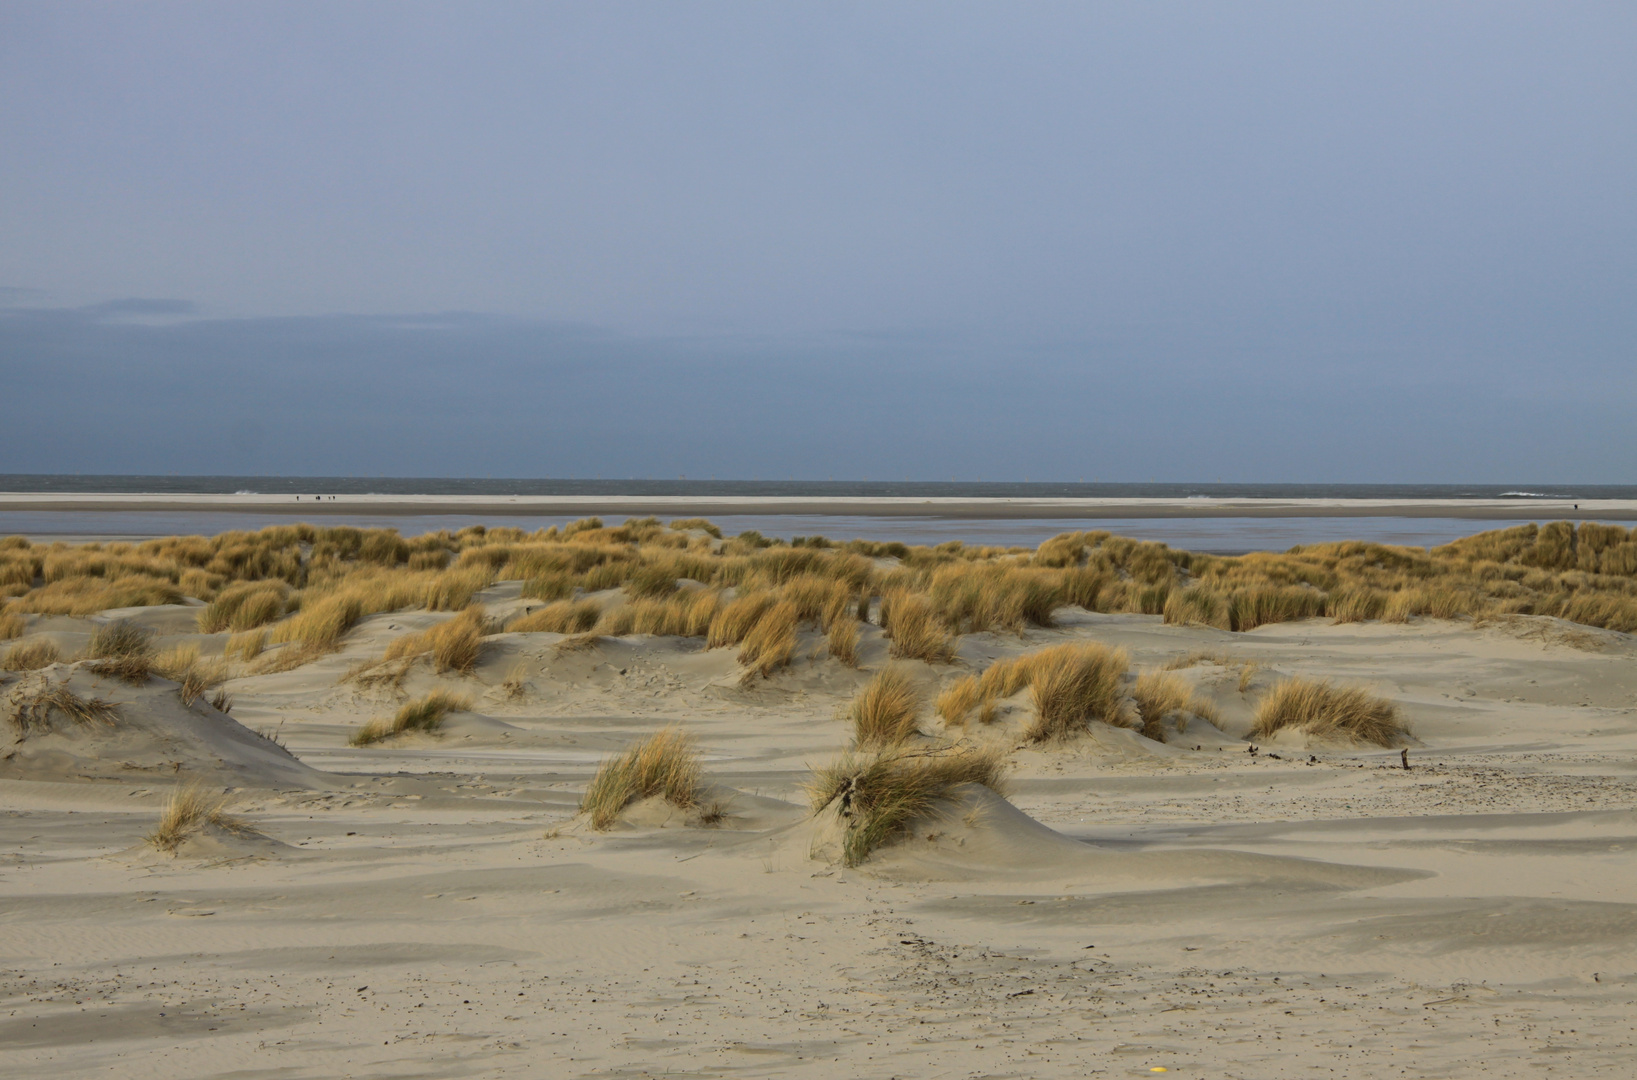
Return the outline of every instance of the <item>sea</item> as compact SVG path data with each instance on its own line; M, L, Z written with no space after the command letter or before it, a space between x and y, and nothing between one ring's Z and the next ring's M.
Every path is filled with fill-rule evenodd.
M1637 485L1529 485L1134 483L640 479L592 479L74 475L0 474L0 493L301 494L773 497L1048 498L1498 499L1517 500L1518 516L1503 520L1409 517L1177 517L1086 520L788 514L716 515L711 519L729 535L749 530L776 537L821 536L836 540L859 538L915 544L963 543L1032 547L1058 533L1094 528L1190 550L1230 554L1349 539L1429 548L1477 532L1540 520L1528 511L1533 499L1637 499ZM206 535L291 522L290 514L222 511L0 511L0 535L23 535L39 541L132 540L168 535ZM316 524L395 528L406 537L478 524L515 526L528 530L564 524L571 515L485 517L480 514L326 514Z

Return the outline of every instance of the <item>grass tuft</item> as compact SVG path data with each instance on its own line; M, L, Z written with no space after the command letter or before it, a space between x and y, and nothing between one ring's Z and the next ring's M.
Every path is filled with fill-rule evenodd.
M60 650L54 642L46 638L37 638L13 646L8 649L0 663L0 670L15 671L33 671L58 663L62 658Z
M700 757L690 737L678 727L668 727L641 740L619 755L606 759L595 774L580 803L579 812L588 816L593 829L603 830L610 827L627 806L643 798L657 795L681 809L691 809L699 803L702 781Z
M1144 736L1162 742L1167 741L1163 721L1172 715L1177 718L1179 732L1185 732L1188 716L1196 716L1215 725L1220 719L1214 704L1195 695L1187 682L1179 676L1165 671L1144 673L1136 680L1133 693L1141 723L1141 731Z
M208 794L202 785L191 784L174 789L165 806L155 830L145 837L146 842L160 851L174 853L187 838L199 832L208 824L236 833L243 833L251 831L246 823L226 813L227 797Z
M1122 683L1129 666L1128 656L1123 649L1112 649L1097 643L1059 645L1031 655L1029 679L1036 716L1024 734L1033 741L1061 740L1087 729L1093 721L1122 727L1126 723Z
M957 750L927 753L896 751L870 755L847 755L832 764L815 771L808 788L814 814L836 803L845 828L842 847L843 861L848 867L860 865L873 851L899 837L910 823L931 813L941 804L953 798L962 784L979 784L1001 793L1005 765L997 751Z
M473 703L472 698L439 688L422 698L405 704L391 720L377 719L368 722L355 731L349 742L354 746L365 746L409 731L435 732L449 713L469 710Z
M115 678L130 685L141 686L147 683L153 671L153 658L147 654L130 654L91 662L87 666L97 674Z
M74 722L81 724L95 723L114 724L118 718L114 704L97 698L81 698L63 685L45 686L35 692L14 700L14 709L11 719L20 736L26 736L32 732L50 730L52 711L60 712Z
M85 648L85 656L90 659L119 659L129 657L149 657L152 652L153 632L129 621L121 619L103 625L94 632Z
M826 636L826 646L829 655L849 667L856 668L859 662L858 649L860 638L861 623L848 612L832 618Z
M875 675L855 696L849 708L849 715L853 723L855 743L860 749L879 750L900 746L918 734L916 720L921 700L907 671L891 665Z
M1266 738L1287 726L1318 736L1342 736L1356 741L1391 746L1407 732L1395 704L1358 686L1335 687L1329 680L1290 678L1277 683L1257 706L1252 734Z

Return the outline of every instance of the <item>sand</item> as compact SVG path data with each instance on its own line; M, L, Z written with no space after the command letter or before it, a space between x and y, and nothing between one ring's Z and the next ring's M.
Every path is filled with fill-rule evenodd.
M971 519L1086 519L1257 517L1356 517L1449 518L1479 520L1637 520L1637 499L1574 500L1553 498L1437 499L1266 498L1037 498L897 497L405 495L342 494L322 497L273 494L0 493L0 511L198 511L282 513L319 520L325 515L468 514L481 517L514 515L637 516L829 515Z
M475 679L411 674L406 693L453 685L476 699L441 732L352 749L347 735L399 699L340 680L393 637L443 617L410 612L368 618L339 654L284 674L234 679L231 717L182 710L171 683L97 688L82 667L44 673L135 704L145 736L74 733L0 779L0 1074L35 1077L832 1077L1337 1076L1628 1076L1637 1051L1637 640L1537 618L1504 623L1284 624L1238 635L1068 609L1058 629L963 638L960 666L915 669L928 690L957 669L1066 639L1122 644L1143 667L1201 651L1225 656L1181 670L1222 709L1222 732L1196 721L1164 745L1112 727L1062 747L1024 747L1015 735L1027 705L968 736L1005 746L1013 763L1009 803L977 788L857 869L827 859L826 821L806 814L802 782L847 743L838 707L886 656L878 630L865 631L862 673L816 659L741 690L733 653L671 638L604 639L594 650L558 653L550 633L491 637ZM714 829L647 805L604 834L574 819L576 800L600 758L673 721L697 736L728 813ZM1398 749L1244 738L1256 695L1292 673L1363 681L1399 703L1414 731L1404 771ZM212 836L170 858L142 844L174 780L148 769L155 739L191 754L181 775L232 759L213 779L265 840ZM253 755L237 729L267 731L294 756ZM163 644L188 639L181 616L154 609ZM39 627L68 643L94 621L54 619ZM514 584L483 594L496 610L516 604ZM500 684L522 664L525 692L514 698ZM1240 691L1241 662L1261 664Z

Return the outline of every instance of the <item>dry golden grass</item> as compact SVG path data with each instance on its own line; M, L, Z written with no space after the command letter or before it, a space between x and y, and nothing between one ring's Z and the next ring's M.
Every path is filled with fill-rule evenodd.
M707 632L707 648L714 648L739 645L775 602L775 597L765 592L753 591L739 595L721 607L709 625Z
M40 669L62 661L62 655L56 643L47 638L39 637L12 645L0 660L0 670L17 671L30 671Z
M7 599L0 635L17 633L16 618L31 612L85 615L116 607L174 603L185 593L208 601L200 625L213 632L268 627L270 641L301 644L259 664L268 671L331 652L359 619L373 613L413 608L459 611L498 576L526 582L524 593L550 602L510 628L585 634L605 612L572 596L622 585L634 597L628 611L610 605L604 632L704 635L710 647L739 646L776 604L794 604L798 618L836 636L844 663L846 629L836 629L843 608L884 627L894 656L946 663L960 634L1049 625L1055 606L1073 604L1095 611L1159 614L1172 623L1197 623L1237 632L1272 623L1324 616L1336 621L1549 616L1616 631L1637 632L1637 534L1618 526L1561 522L1482 533L1430 551L1356 542L1310 545L1285 552L1226 557L1191 553L1098 532L1064 533L1034 550L804 539L786 544L750 532L718 544L708 523L686 519L670 530L649 518L612 526L591 519L537 532L476 526L406 540L391 531L295 525L212 537L171 537L134 544L37 545L11 537L0 550L0 599ZM677 588L682 578L706 589Z
M565 600L549 604L540 609L515 618L506 624L505 631L517 633L546 632L564 634L582 634L595 626L601 616L602 608L597 602L588 600L576 601Z
M257 675L284 673L339 651L339 645L313 645L293 643L263 653L249 668L249 674Z
M1128 655L1121 649L1112 649L1097 643L1056 645L1030 655L1028 669L1035 718L1024 734L1033 741L1060 740L1087 729L1093 721L1123 727L1128 722L1122 690L1123 678L1129 667Z
M288 584L281 580L242 583L226 589L200 611L196 619L200 633L214 633L226 630L241 632L252 630L272 622L284 615L288 606L290 591Z
M210 825L235 833L247 833L252 831L246 823L225 813L229 800L224 796L209 794L201 784L191 784L175 788L167 801L155 830L145 837L146 842L160 851L173 853L190 837Z
M1162 722L1169 717L1176 717L1179 733L1186 731L1188 718L1193 715L1216 725L1220 718L1215 706L1207 700L1196 695L1185 680L1169 671L1143 673L1136 681L1132 693L1141 721L1142 735L1160 742L1166 741L1166 732Z
M46 685L13 699L14 709L11 719L20 736L26 736L35 731L49 730L51 726L51 713L58 712L79 724L97 723L114 724L118 718L114 703L95 698L81 698L62 684Z
M767 608L742 639L738 662L746 668L742 679L748 681L755 676L766 677L776 670L789 664L793 658L796 650L796 634L799 618L799 608L792 601L780 601Z
M593 828L600 830L609 828L630 803L657 795L681 809L690 809L698 805L702 786L702 767L691 737L676 727L668 727L639 741L623 753L606 759L598 769L581 800L579 811L588 817Z
M697 517L673 520L669 525L672 530L679 531L700 530L717 539L722 539L721 529L706 519Z
M488 627L481 605L472 605L458 615L419 633L403 635L389 644L379 663L385 665L398 660L429 656L437 673L455 672L467 676L474 674L482 649L482 640Z
M232 635L224 648L224 656L229 658L236 657L247 663L251 662L261 655L267 644L267 632L262 629Z
M864 862L874 850L897 839L912 822L924 818L955 797L963 784L978 784L1002 793L1004 762L997 752L959 748L947 751L918 753L900 750L868 755L848 755L815 772L808 788L814 814L835 803L844 825L843 862L850 867Z
M133 686L143 686L148 682L153 672L153 664L151 654L132 654L112 657L107 659L91 661L86 665L90 670L100 675L114 678Z
M852 668L856 668L859 662L858 651L861 629L861 623L848 612L844 611L829 621L826 636L826 648L829 656Z
M2 613L0 617L0 640L8 640L20 637L25 633L27 624L25 619L19 614L11 613Z
M1256 662L1245 662L1242 667L1237 682L1237 687L1240 693L1246 693L1252 687L1255 677L1261 672L1261 665Z
M391 720L379 719L371 720L355 731L349 741L352 746L363 746L407 732L435 732L449 713L469 710L473 703L472 697L439 688L420 699L406 703Z
M968 716L982 699L979 678L965 674L942 688L935 701L935 710L948 724L958 726L965 724Z
M210 689L227 680L232 672L225 657L203 658L197 643L172 647L157 654L152 661L153 670L164 677L179 683L179 692L184 705L189 705Z
M1339 687L1326 680L1290 678L1277 683L1257 705L1252 734L1265 738L1288 726L1320 737L1344 737L1355 741L1391 746L1407 732L1396 705L1357 686Z
M920 708L920 699L909 673L903 669L889 666L876 674L858 693L850 704L849 713L853 726L855 743L860 749L877 750L900 746L918 734L916 721Z
M954 657L954 644L945 626L938 618L931 602L923 596L899 592L883 602L883 629L890 639L890 655L902 659L918 659L931 664L950 663Z
M91 636L85 649L85 656L90 659L111 659L136 656L147 657L152 653L153 632L127 620L120 619L100 626Z
M224 715L231 713L233 705L233 696L224 689L218 691L210 700L211 707Z

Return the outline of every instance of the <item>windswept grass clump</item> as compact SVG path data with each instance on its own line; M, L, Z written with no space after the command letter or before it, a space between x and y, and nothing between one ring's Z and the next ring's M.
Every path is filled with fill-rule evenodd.
M179 694L184 705L189 706L207 691L225 681L230 676L230 666L225 657L206 659L202 657L198 644L189 644L168 649L153 658L152 669L163 676L179 683Z
M152 647L153 632L126 620L117 620L99 627L93 634L86 647L85 654L91 660L90 669L100 674L116 678L131 685L144 685L151 676L154 666Z
M1267 737L1288 726L1321 737L1344 737L1355 741L1391 746L1407 732L1395 704L1358 686L1335 686L1328 680L1289 678L1277 683L1257 706L1252 733L1260 737Z
M30 671L37 670L62 661L62 656L57 644L48 638L39 637L12 645L0 660L0 670L15 671Z
M472 605L458 615L419 633L405 635L394 640L380 659L383 664L402 659L412 660L424 655L429 656L437 673L455 672L468 677L474 673L482 652L482 640L488 627L481 605Z
M9 640L21 637L25 633L27 625L26 621L20 614L12 613L0 613L0 640Z
M167 801L155 830L144 838L147 843L159 850L168 853L175 853L182 843L209 824L234 833L244 833L252 831L245 822L226 813L228 799L224 796L210 795L200 783L175 788Z
M469 710L473 703L473 698L439 688L420 699L406 703L391 720L371 720L356 730L349 741L352 746L365 746L384 739L411 731L434 733L449 713Z
M883 629L891 641L890 654L896 658L921 660L930 664L944 664L954 659L954 644L946 627L938 618L932 603L927 597L900 591L884 600L882 610Z
M1024 734L1033 741L1061 740L1088 729L1092 721L1123 727L1128 722L1122 689L1123 679L1129 667L1129 658L1123 649L1112 649L1097 643L1059 645L1031 655L1029 667L1029 682L1036 716Z
M766 677L779 668L788 665L794 656L800 611L796 604L790 601L780 601L766 608L742 639L738 660L746 669L743 680L748 681L755 675Z
M872 755L848 755L814 773L808 789L815 815L835 803L844 826L842 850L844 864L850 867L859 865L876 849L898 838L910 823L929 814L955 797L959 786L976 783L1003 794L1004 763L998 752L960 748L948 751L919 753L894 750Z
M1133 690L1133 695L1141 722L1143 736L1162 742L1167 741L1163 721L1170 716L1177 719L1179 732L1185 732L1189 715L1198 717L1215 725L1219 723L1218 711L1212 703L1196 695L1184 679L1167 671L1147 672L1137 678Z
M918 734L916 722L920 707L920 698L907 671L889 666L876 674L859 692L850 704L849 713L853 726L855 743L860 749L877 750L900 746Z
M88 659L112 659L134 656L149 656L152 651L153 632L127 620L121 619L101 625L90 637L84 653Z
M281 580L243 583L227 588L201 610L195 619L200 633L214 633L226 630L241 632L256 629L274 621L284 615L288 607L290 591L288 584Z
M78 724L102 723L111 725L117 721L117 713L114 704L97 698L81 698L63 684L44 686L13 700L14 710L11 719L20 736L26 736L34 731L50 730L52 712L59 712Z
M979 678L966 674L946 685L940 692L935 702L935 710L948 724L956 726L964 725L969 714L982 700Z
M860 639L861 623L849 613L840 613L829 622L826 634L826 646L828 655L849 667L856 668L859 662L858 647Z
M602 763L581 800L579 812L588 816L593 829L602 830L609 828L629 804L656 795L680 809L691 809L699 803L702 785L702 768L699 755L690 736L677 727L668 727L639 741L621 754L607 759Z
M564 634L579 634L591 630L597 623L602 613L602 608L596 601L586 600L574 601L564 600L548 604L540 609L515 618L506 624L505 631L514 633L546 632Z

